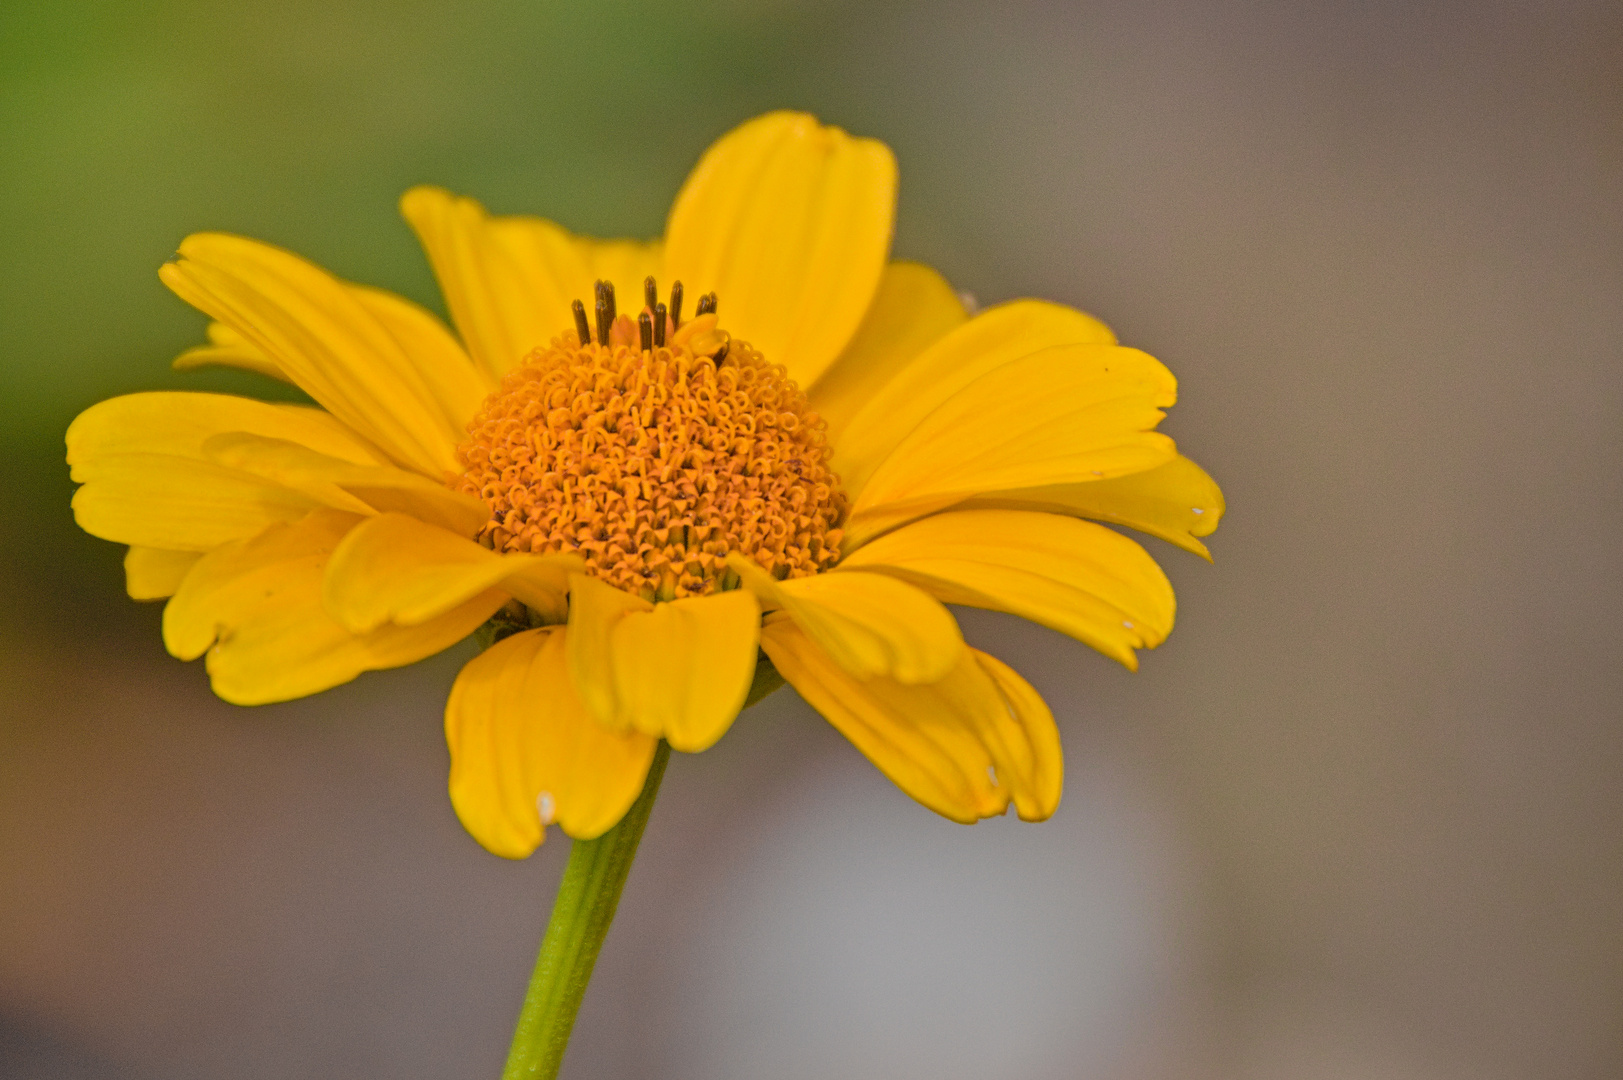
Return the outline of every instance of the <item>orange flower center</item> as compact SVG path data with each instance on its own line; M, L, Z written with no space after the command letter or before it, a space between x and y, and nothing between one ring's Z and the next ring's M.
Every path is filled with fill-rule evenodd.
M680 284L668 305L655 302L652 278L638 323L615 313L612 286L598 285L597 340L593 342L581 302L575 304L576 328L531 353L484 402L458 452L465 469L457 487L486 501L493 513L477 539L497 552L578 552L593 576L652 601L699 595L739 585L724 561L729 552L742 552L781 579L818 573L837 562L847 502L831 469L823 424L784 369L716 328L714 296L701 299L695 320L680 323Z

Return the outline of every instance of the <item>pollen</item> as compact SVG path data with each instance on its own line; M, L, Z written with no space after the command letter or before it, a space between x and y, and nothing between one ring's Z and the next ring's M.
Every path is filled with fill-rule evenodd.
M691 322L680 322L681 285L672 288L671 304L657 303L652 279L638 320L616 314L612 286L598 285L595 342L581 302L574 304L575 327L530 354L483 403L457 453L464 468L456 487L485 501L493 512L477 540L498 553L579 553L593 576L653 602L737 588L738 576L724 565L729 552L743 553L780 579L816 574L837 562L847 504L829 460L825 426L785 370L718 328L714 295L701 297Z

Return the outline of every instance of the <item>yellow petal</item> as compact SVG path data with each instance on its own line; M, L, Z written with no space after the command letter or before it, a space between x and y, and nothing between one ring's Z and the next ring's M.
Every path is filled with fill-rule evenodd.
M854 138L805 114L778 111L747 122L723 137L704 154L678 196L668 220L666 258L668 275L682 281L690 296L716 291L723 325L731 334L759 348L770 361L783 364L799 386L811 386L852 339L874 295L889 251L894 215L897 167L889 148L874 140Z
M615 688L616 680L613 629L627 614L652 612L654 605L646 600L586 576L571 576L569 652L571 675L578 694L590 713L607 725L618 728L629 728L633 726L622 722Z
M334 508L359 513L398 511L469 538L489 519L490 511L486 503L406 470L389 466L360 466L316 452L294 442L229 431L209 438L204 444L204 454L212 461L277 483Z
M115 397L84 410L67 431L67 456L73 479L84 485L74 496L75 519L91 534L133 545L199 551L255 534L274 522L297 520L323 501L259 475L222 465L203 452L204 442L226 432L252 433L296 444L349 464L375 465L384 458L328 413L304 406L273 404L222 394L155 392Z
M190 371L209 366L227 366L255 372L285 382L292 382L278 364L231 327L219 322L211 321L207 329L208 345L195 347L182 352L172 363L173 370Z
M1018 817L1027 821L1044 821L1057 809L1063 791L1063 755L1059 734L1051 712L1039 693L1017 673L996 658L978 650L970 650L978 666L996 684L1005 709L991 715L990 720L1000 730L1001 754L995 756L1009 764L996 766L999 777L1008 776Z
M394 461L435 479L458 469L454 449L464 434L414 359L353 290L314 264L269 245L225 234L195 234L181 244L178 260L161 267L160 278L182 298L235 330L276 363L288 377L343 422L385 451Z
M905 683L934 682L944 677L957 664L965 647L956 621L940 602L904 582L878 574L858 573L824 574L778 581L747 557L735 554L726 561L766 609L783 609L840 666L857 678L884 676Z
M1098 524L1052 514L1011 510L966 510L943 513L916 521L876 539L846 558L831 576L839 577L848 567L893 574L920 587L944 602L1008 611L1077 638L1134 670L1138 664L1133 649L1155 647L1172 629L1175 607L1172 587L1155 561L1134 541Z
M940 274L925 265L908 262L892 262L885 268L876 295L853 340L808 392L811 405L827 423L828 438L837 445L840 434L851 419L879 390L904 370L923 350L966 321L967 315L957 294Z
M1009 669L977 650L965 649L949 676L932 684L910 685L882 678L855 679L823 652L792 620L780 614L769 616L762 631L761 648L798 692L907 794L950 819L966 823L1003 813L1012 801L1023 819L1040 820L1050 815L1060 801L1063 759L1052 716L1035 691Z
M835 446L834 465L850 495L858 496L871 475L897 445L934 410L976 380L1006 364L1056 346L1076 344L1115 344L1115 337L1103 323L1074 309L1043 301L1021 300L985 310L937 340L883 385L873 389L843 429Z
M575 554L533 555L499 555L469 539L403 514L387 513L366 520L349 532L334 552L326 570L323 593L326 610L353 633L365 633L387 623L417 625L445 613L489 589L497 588L520 599L550 621L562 622L567 614L568 573L585 571L584 561Z
M1134 528L1167 541L1210 560L1206 546L1198 539L1215 532L1226 505L1219 487L1201 467L1181 455L1156 468L1108 480L991 492L962 504L964 508L991 508L1036 510L1104 520Z
M149 600L166 598L172 595L201 556L200 552L171 550L151 547L131 546L124 559L127 593L134 600Z
M305 696L348 681L363 671L404 665L436 653L466 637L507 600L504 594L493 589L434 619L415 627L388 625L363 636L351 634L325 611L320 598L325 563L345 533L362 519L323 508L292 524L271 526L258 536L218 547L201 558L164 609L164 640L171 654L185 660L207 653L206 663L216 695L238 705L260 704Z
M503 639L469 662L458 676L447 704L444 724L451 755L450 794L454 809L469 832L492 853L509 858L525 858L543 841L546 825L555 822L571 837L591 840L618 822L640 794L658 741L638 732L611 732L592 720L573 691L568 673L564 627L550 627L522 632Z
M472 362L457 341L435 315L391 292L344 282L344 287L385 327L411 359L449 421L459 433L496 384ZM171 365L178 371L188 371L207 366L229 366L253 371L287 382L292 381L279 365L240 333L221 322L211 322L208 328L210 344L185 351Z
M129 545L199 552L251 536L273 524L297 520L317 508L320 502L276 483L206 461L173 455L126 453L92 459L73 468L74 478L83 484L73 495L72 506L77 524L91 535Z
M124 453L179 455L202 459L202 444L211 436L226 432L242 432L295 442L318 452L356 464L377 465L387 460L327 412L306 406L268 403L234 395L182 392L144 392L107 399L85 410L71 423L66 436L69 465L75 465L103 456Z
M1105 345L1058 346L1005 364L975 379L934 409L895 448L872 475L853 506L844 541L849 551L885 529L988 491L1110 478L1154 468L1175 456L1173 440L1153 430L1175 398L1175 381L1157 360L1137 350Z
M744 705L755 673L760 614L755 598L743 589L652 605L593 578L577 575L571 577L569 656L574 686L591 714L611 730L634 731L665 738L674 749L687 752L703 751L721 737Z
M660 245L630 241L597 241L575 236L553 223L534 217L489 217L479 202L425 185L408 191L401 200L401 211L416 232L435 271L452 318L469 352L491 377L499 377L530 352L573 328L571 302L579 298L591 309L593 284L600 278L615 283L620 309L633 312L641 308L643 278L661 273Z
M358 285L349 285L350 291L373 316L385 327L416 366L434 399L451 425L458 443L464 437L467 425L496 384L482 369L476 366L439 318L421 307L391 292Z

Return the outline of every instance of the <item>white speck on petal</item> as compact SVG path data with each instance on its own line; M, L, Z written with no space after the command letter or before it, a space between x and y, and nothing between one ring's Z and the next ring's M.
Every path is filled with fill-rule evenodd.
M1192 513L1196 515L1203 515L1205 509L1198 507L1192 508Z
M1133 629L1134 627L1134 623L1130 621L1124 621L1123 624L1124 628Z
M556 804L554 796L549 791L543 791L538 794L536 803L542 826L550 825L555 819L556 811Z
M972 315L976 314L980 307L978 300L974 294L966 290L959 290L957 295L967 314Z
M993 786L998 786L998 781L995 766L991 765L988 765L987 770L988 779Z

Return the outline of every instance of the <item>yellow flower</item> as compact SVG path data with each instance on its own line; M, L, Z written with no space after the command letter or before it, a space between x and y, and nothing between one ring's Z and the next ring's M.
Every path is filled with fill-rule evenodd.
M489 217L478 204L431 187L408 191L401 205L431 259L458 334L401 297L347 282L272 246L220 233L189 236L161 280L212 319L209 344L181 355L177 368L227 364L295 383L319 408L203 393L139 393L102 402L79 416L67 434L78 523L92 534L124 544L130 596L165 598L164 642L177 658L206 658L215 692L241 705L291 699L443 650L485 624L505 634L461 670L446 709L453 803L468 830L493 853L527 856L552 822L577 839L601 835L632 805L661 738L680 751L702 751L724 734L752 690L776 685L774 669L914 799L967 823L1014 808L1026 820L1048 817L1060 799L1062 766L1057 728L1040 696L1007 666L965 644L944 602L1009 611L1069 634L1127 665L1170 632L1175 604L1168 580L1140 545L1089 518L1133 527L1200 554L1223 509L1218 487L1155 428L1176 393L1171 373L1085 313L1029 299L970 315L946 281L924 265L888 261L897 174L889 149L794 113L773 113L742 125L707 151L677 197L662 242L595 241L531 217ZM617 310L626 297L642 300L636 319Z

